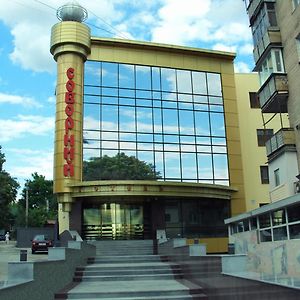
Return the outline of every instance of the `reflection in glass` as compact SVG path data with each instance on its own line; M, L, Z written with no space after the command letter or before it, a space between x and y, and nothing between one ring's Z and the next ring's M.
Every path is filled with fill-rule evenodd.
M94 61L90 61L86 64L85 65L84 69L85 75L85 84L88 85L100 86L101 80L101 63L99 62Z
M109 63L103 62L102 65L102 85L105 86L114 87L118 87L118 64L113 63Z
M212 155L210 154L198 154L198 175L200 179L213 179Z
M153 90L161 90L160 77L160 68L154 67L152 67L152 86Z
M85 104L84 111L84 119L85 129L92 129L90 130L100 129L100 121L99 123L100 115L99 106L97 105L89 104Z
M220 74L216 74L194 71L106 62L93 62L89 61L85 63L84 112L84 159L107 155L111 157L123 152L127 155L136 157L154 165L155 169L160 172L163 180L212 183L228 185L229 179L227 157L225 124Z
M300 239L300 225L299 223L294 225L289 225L290 240L291 239Z
M191 75L191 73L190 71L178 70L177 71L177 89L179 93L192 93Z
M161 81L162 89L163 91L176 92L176 77L175 70L173 69L161 68Z
M117 127L118 129L118 111L117 107L112 107L107 105L103 105L102 108L101 114L102 124L102 130L112 130L112 131L116 130Z
M119 69L120 76L119 77L119 84L120 88L134 88L134 66L132 65L124 64L120 64Z
M212 113L210 114L211 126L211 132L212 136L221 136L221 137L225 136L225 132L224 115L222 114L216 113Z
M267 214L263 214L258 217L259 223L260 228L264 228L272 226L271 225L271 221L269 213L265 213Z
M193 70L192 74L193 88L193 93L198 94L207 94L207 93L206 74L202 72L194 72Z
M197 179L196 161L196 157L195 153L182 153L181 157L182 163L182 177L185 179Z
M179 152L165 152L165 174L166 178L175 179L175 178L179 178L181 177L180 170L180 157Z
M217 179L226 179L229 177L228 172L228 166L227 155L225 154L213 154L214 173L214 177Z
M194 135L194 116L193 111L184 110L180 110L179 112L179 116L180 130L181 134L187 134Z
M120 109L119 118L120 130L123 131L132 131L133 128L135 128L135 111L134 107L122 107L121 105Z
M260 241L263 242L272 241L272 238L271 229L267 229L265 230L261 230L260 233Z
M95 103L99 102L99 98L94 96L100 96L101 92L101 88L97 86L86 86L85 90L86 92L85 98L84 96L86 102L90 102L88 101Z
M154 152L155 156L155 171L159 171L162 177L165 178L165 174L164 161L164 156L163 152L158 152L156 148L156 145L155 148L156 151Z
M151 98L151 91L143 91L137 90L136 93L136 98L140 98L144 99L145 98L150 100Z
M151 90L151 76L150 67L144 66L136 66L136 88L138 89L142 89Z
M164 109L162 110L163 114L163 121L164 131L165 133L178 134L178 118L177 111L175 110L168 109Z
M273 237L274 241L282 240L286 240L287 238L287 230L286 226L282 226L284 227L273 228Z
M134 98L135 96L135 91L134 89L130 90L132 89L124 89L120 88L119 91L119 96L121 97L125 97ZM134 105L134 102L133 103Z
M199 135L210 135L209 117L208 113L206 112L200 112L196 111L195 114L195 120L196 134Z
M217 96L222 96L222 91L220 75L221 74L207 73L208 91L209 96L210 95Z

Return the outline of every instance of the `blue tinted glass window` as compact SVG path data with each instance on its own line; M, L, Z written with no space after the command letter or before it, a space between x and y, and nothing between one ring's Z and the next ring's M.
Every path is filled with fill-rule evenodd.
M84 140L83 149L84 159L107 156L111 157L119 153L123 153L129 156L133 156L146 163L151 164L156 171L160 172L161 180L211 183L229 185L229 180L226 138L221 80L220 74L204 72L106 62L87 61L85 65L84 90Z

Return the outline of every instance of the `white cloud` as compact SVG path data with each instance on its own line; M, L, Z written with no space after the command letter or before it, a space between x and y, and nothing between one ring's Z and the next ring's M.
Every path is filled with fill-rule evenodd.
M163 7L159 10L158 15L159 19L154 27L152 31L152 40L154 41L184 44L197 41L207 42L211 41L242 42L247 41L251 39L251 33L249 28L245 9L242 1L230 0L188 0L184 1L178 0L165 0Z
M12 166L9 171L12 174L16 177L22 179L29 179L32 173L36 172L39 174L43 175L48 179L53 179L53 151L38 150L26 149L20 149L12 148L7 150L14 155L14 158L17 163Z
M49 98L48 96L47 102L52 103L56 103L56 97L54 96L50 96Z
M0 104L6 103L11 104L19 104L23 106L32 107L42 107L42 105L33 98L29 97L25 97L17 95L13 95L9 94L0 93Z
M239 48L239 53L243 55L252 55L253 53L253 45L252 43L248 43L246 44L245 44Z
M20 64L24 69L28 70L32 70L36 72L54 72L55 68L55 63L50 54L49 51L50 38L49 35L45 34L45 30L42 26L33 24L29 22L24 22L15 26L11 32L14 37L14 51L10 54L10 58L14 64L18 65Z
M22 2L6 1L5 8L0 10L0 19L10 28L13 39L14 48L9 58L16 64L27 70L32 70L36 72L49 72L51 73L55 71L55 63L49 50L51 27L59 21L55 18L56 13L55 9L65 4L66 0L47 0L47 6L33 0L28 0ZM105 18L110 23L115 20L119 20L123 16L123 12L115 10L115 4L125 2L118 0L102 0L100 5L98 1L90 0L81 0L80 3L89 10L90 16L89 20L96 19L92 12L99 17ZM97 20L97 22L103 25L102 21ZM52 11L51 7L55 8Z
M213 47L213 51L214 50L229 52L236 52L237 50L237 46L230 46L219 43L217 45L216 43Z
M238 62L234 64L234 67L235 73L250 73L251 71L249 65L243 62Z
M243 1L229 0L155 0L149 1L127 0L102 0L101 2L92 0L77 1L89 11L88 23L104 29L100 34L95 27L91 26L92 31L97 30L98 35L107 36L107 31L114 32L109 36L117 36L124 35L130 38L137 38L142 40L149 39L155 42L189 45L204 47L210 47L208 43L223 44L228 47L239 46L242 55L249 53L249 43L251 43L251 34ZM15 64L19 64L22 68L32 70L36 72L55 72L55 63L49 51L49 46L51 26L57 22L55 9L65 4L66 0L47 0L47 6L33 0L28 0L21 2L7 1L4 9L0 10L0 19L10 28L13 39L14 47L10 57ZM108 25L112 25L115 29Z
M12 119L0 119L0 129L1 127L0 136L0 142L6 142L23 136L27 134L36 135L40 136L41 135L45 135L54 131L54 117L48 117L33 115L18 115Z

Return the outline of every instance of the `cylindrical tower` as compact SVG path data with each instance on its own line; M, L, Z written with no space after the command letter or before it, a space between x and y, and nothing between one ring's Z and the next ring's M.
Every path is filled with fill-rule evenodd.
M57 12L57 17L62 21L52 27L51 38L51 46L50 50L57 64L56 108L55 135L54 162L54 191L57 195L59 204L59 216L60 232L69 229L69 215L72 203L70 184L80 182L82 178L82 147L83 135L82 131L83 123L83 84L84 64L90 51L90 29L86 25L81 23L87 18L87 13L85 9L79 5L73 2L60 7Z

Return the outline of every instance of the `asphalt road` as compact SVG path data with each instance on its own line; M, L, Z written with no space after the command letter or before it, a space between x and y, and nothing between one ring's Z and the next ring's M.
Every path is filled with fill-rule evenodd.
M13 261L20 261L20 250L27 250L27 260L30 261L43 260L47 260L48 256L48 254L47 253L43 253L31 254L31 249L29 248L17 248L15 247L16 243L15 241L9 241L11 242L7 245L4 241L0 241L0 283L7 280L7 270L8 262Z

